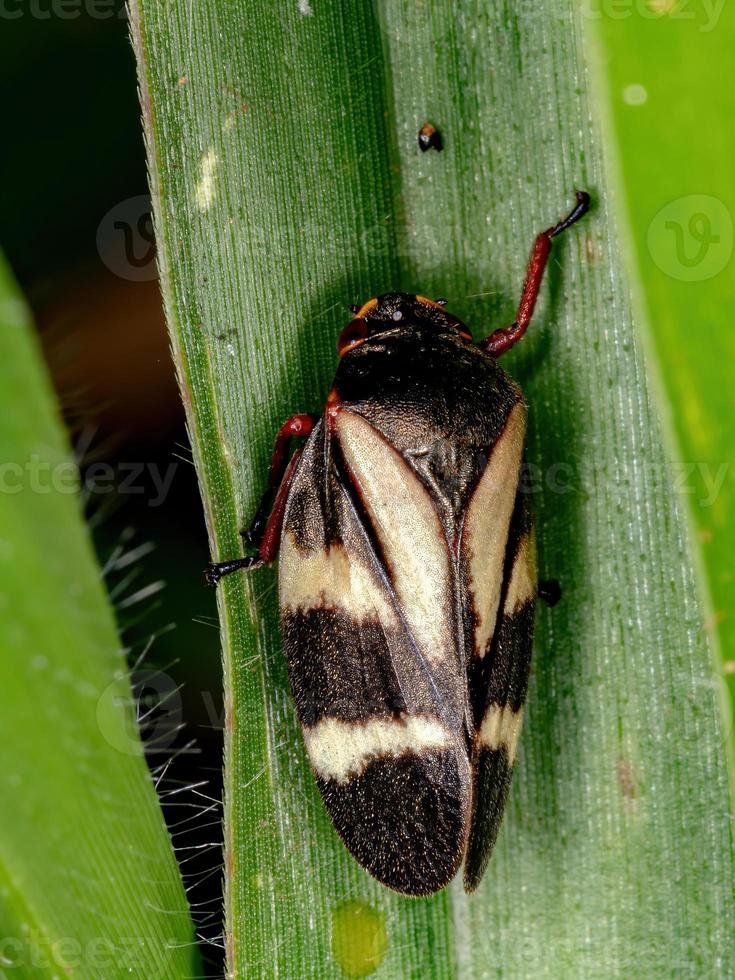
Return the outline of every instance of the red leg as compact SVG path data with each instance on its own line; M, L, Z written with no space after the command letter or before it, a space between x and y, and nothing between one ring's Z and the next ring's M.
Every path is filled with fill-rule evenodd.
M253 547L259 547L264 534L269 515L272 509L278 489L284 478L288 463L288 449L292 438L307 438L315 425L316 417L308 414L295 414L288 418L277 433L268 474L268 487L262 498L250 525L242 534L246 542Z
M285 512L286 504L298 461L304 449L298 448L291 458L277 492L273 506L263 532L258 551L258 557L263 564L270 564L275 560L278 550Z
M258 547L258 554L223 562L210 564L204 573L208 583L214 585L224 576L242 569L251 570L273 562L277 554L287 498L301 449L297 450L289 461L288 448L292 437L306 438L312 432L316 417L299 413L288 418L277 434L268 475L268 486L249 528L243 533L247 543Z
M516 318L511 327L497 330L479 344L491 356L498 357L511 348L524 334L530 322L534 309L552 245L552 239L574 224L590 209L590 196L586 192L576 191L577 204L570 214L556 225L539 234L536 239L530 257L520 302Z

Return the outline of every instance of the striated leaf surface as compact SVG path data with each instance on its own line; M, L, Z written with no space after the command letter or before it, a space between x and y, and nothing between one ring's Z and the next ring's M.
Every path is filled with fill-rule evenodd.
M457 886L429 900L405 900L376 885L349 859L323 813L294 720L280 646L273 570L227 580L219 589L227 712L227 947L232 976L535 977L726 976L733 972L732 843L723 739L692 567L634 328L615 220L623 216L611 196L586 71L582 29L571 2L507 3L242 3L135 0L132 10L168 317L214 551L221 558L240 553L240 535L261 493L273 434L287 413L320 409L335 365L334 341L352 303L395 288L443 296L480 336L512 319L533 235L565 212L578 185L594 192L597 210L556 251L533 331L506 365L524 385L531 407L530 455L543 575L560 577L565 599L554 611L542 610L525 733L509 808L495 857L480 891L468 900ZM415 136L427 119L442 131L445 150L420 155Z

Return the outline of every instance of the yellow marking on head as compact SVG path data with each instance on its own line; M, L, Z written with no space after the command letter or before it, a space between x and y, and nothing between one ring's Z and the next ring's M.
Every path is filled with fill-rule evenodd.
M442 310L444 307L433 300L421 295L416 295L416 300L425 305L438 309Z
M366 337L362 337L349 342L342 347L338 352L340 358L344 356L347 353L362 345L367 338Z
M450 326L465 340L472 341L472 337L458 318L451 314L446 314L444 305L428 298L422 295L416 295L416 300L422 304L441 311L445 313Z
M355 318L358 319L365 316L368 312L376 307L378 302L377 298L372 298L365 303L355 315Z

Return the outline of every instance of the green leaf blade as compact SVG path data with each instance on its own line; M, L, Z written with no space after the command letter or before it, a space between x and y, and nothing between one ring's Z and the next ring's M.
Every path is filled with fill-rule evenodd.
M0 389L5 406L0 415L3 492L0 496L0 647L0 689L3 693L0 775L4 803L0 816L0 933L3 937L2 962L19 976L48 977L70 972L89 977L120 969L138 977L191 976L200 968L181 882L140 743L125 659L116 634L114 620L79 510L77 476L34 345L27 313L4 262L0 266Z
M239 553L238 533L256 505L275 428L290 412L319 409L335 365L334 339L346 319L345 305L396 287L444 297L480 336L512 320L533 235L565 213L578 186L595 192L597 211L557 245L533 330L506 366L523 384L531 409L530 447L543 574L563 580L563 605L541 613L527 726L499 848L478 894L467 899L458 887L427 901L404 900L375 885L351 861L336 839L313 786L295 721L279 642L273 572L223 583L220 590L228 697L228 913L230 969L238 977L266 968L285 976L335 976L332 936L345 901L360 900L385 919L388 947L376 973L383 976L549 976L699 975L703 965L724 977L734 966L726 936L733 925L731 832L723 742L692 568L632 320L590 98L581 27L569 4L516 13L506 4L457 10L445 4L321 8L206 4L197 9L138 0L135 30L155 114L148 121L152 158L167 160L156 172L158 237L164 241L169 317L190 408L190 423L215 550L226 558ZM420 155L415 137L427 119L443 132L445 151ZM210 194L200 195L212 159L218 160Z
M735 350L729 315L735 296L732 269L735 182L730 164L735 148L733 129L722 122L731 116L734 94L722 74L735 38L735 11L727 4L703 5L688 10L661 5L652 17L635 9L623 20L601 17L588 24L590 37L604 57L596 59L603 114L616 147L617 180L636 266L635 297L647 323L660 368L660 382L682 453L676 473L678 492L694 520L712 602L706 626L725 660L732 661L735 648L735 620L730 613L735 602L735 579L731 572L735 509L732 462L735 422L731 407L731 365ZM728 675L731 702L735 697L735 679Z

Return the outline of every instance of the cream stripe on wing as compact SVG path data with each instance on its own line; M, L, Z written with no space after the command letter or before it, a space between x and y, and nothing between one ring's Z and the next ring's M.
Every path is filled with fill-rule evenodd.
M450 599L452 595L448 547L441 523L427 491L411 468L372 426L360 416L349 411L341 411L337 417L337 431L347 465L358 486L361 496L388 562L391 579L402 611L415 642L426 658L435 661L443 660L452 646L452 632Z
M510 411L504 430L496 443L468 506L462 537L462 549L467 557L470 591L473 598L476 618L475 653L483 658L489 642L494 632L501 591L508 531L515 501L522 455L525 429L525 406L519 402Z
M327 548L303 551L296 545L293 535L287 531L282 539L279 563L279 584L281 605L285 610L307 612L314 609L332 609L344 612L357 622L378 621L386 629L398 627L395 611L384 595L384 588L368 568L347 551L343 544L334 544Z
M512 569L503 610L504 615L512 616L521 610L527 603L535 598L537 586L536 551L535 531L533 527L528 534L523 535L519 543Z
M517 711L513 711L509 705L503 707L492 702L487 708L480 727L478 737L478 746L494 751L505 748L510 765L514 762L523 719L523 706Z
M456 745L451 733L433 717L404 715L396 719L373 719L363 722L348 722L333 718L325 718L312 727L303 729L306 746L312 766L320 777L344 783L361 774L373 760L384 757L397 757L409 753L420 755L423 751L448 749Z

